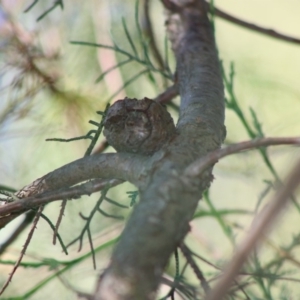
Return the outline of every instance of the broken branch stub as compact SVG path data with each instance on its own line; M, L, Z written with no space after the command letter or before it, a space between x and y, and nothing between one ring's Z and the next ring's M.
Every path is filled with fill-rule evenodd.
M163 105L153 100L146 98L141 100L125 98L114 103L108 110L104 123L104 134L106 137L109 144L119 152L138 153L148 155L152 154L158 150L172 138L176 133L176 129L172 118Z

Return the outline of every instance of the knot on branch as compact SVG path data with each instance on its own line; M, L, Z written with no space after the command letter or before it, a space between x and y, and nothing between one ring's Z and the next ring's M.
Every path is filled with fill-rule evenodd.
M104 135L106 136L108 143L112 146L119 152L123 152L138 153L147 155L152 154L161 148L177 132L172 118L164 106L153 100L146 98L141 100L126 98L114 103L108 110L104 123Z

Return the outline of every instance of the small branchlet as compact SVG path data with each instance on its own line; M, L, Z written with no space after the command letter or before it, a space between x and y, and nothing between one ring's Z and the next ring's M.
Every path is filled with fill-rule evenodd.
M43 206L41 206L38 210L38 211L33 222L32 227L27 237L24 245L19 257L14 266L12 271L7 279L0 292L0 296L5 291L11 281L13 276L18 268L30 242L32 238L34 232L36 228L38 222L43 210Z
M65 246L61 237L58 232L58 227L60 227L56 224L55 226L51 221L46 215L42 214L41 213L41 218L45 220L53 231L54 233L55 239L57 238L62 248L62 249L67 256L68 254L68 252L66 246ZM53 244L55 244L54 242Z
M183 242L180 246L180 250L181 250L186 259L188 264L190 265L199 281L200 281L202 287L206 294L210 291L210 287L207 281L202 272L194 260L192 256L193 253L190 250Z
M0 201L2 201L6 203L7 203L18 200L20 198L16 197L17 196L13 193L8 191L2 190L0 190L0 194L1 194L7 197L8 198L0 198Z
M81 251L83 244L83 239L85 235L86 234L87 234L92 254L94 268L96 269L96 264L95 253L92 238L90 227L91 222L97 211L106 217L117 219L125 219L121 216L117 216L109 214L102 210L100 207L104 200L114 205L116 205L123 208L129 208L127 207L122 205L106 196L110 187L106 187L101 193L101 195L94 207L91 211L89 215L90 216L85 216L81 213L79 214L82 219L86 222L81 232L78 237L71 241L67 246L68 247L75 243L75 242L79 241L79 246L78 251Z
M130 63L134 62L143 67L143 69L124 82L124 84L106 100L109 102L121 91L126 87L137 80L142 75L147 74L149 79L152 83L157 84L153 74L160 74L166 84L167 80L173 81L173 76L168 63L167 59L164 64L160 63L158 67L152 62L150 51L154 49L153 47L154 43L153 38L149 41L145 36L144 31L141 27L139 19L139 1L136 1L134 18L135 20L135 26L137 30L138 39L138 43L135 44L132 34L129 30L125 18L122 19L122 25L124 33L130 47L130 50L126 50L125 48L118 45L116 41L113 41L113 45L108 45L82 41L71 41L71 44L96 47L111 50L125 57L114 66L103 72L96 80L97 83L101 82L105 77L109 73L117 68L121 68ZM153 53L153 57L157 60L157 53ZM166 56L168 55L167 50L169 50L165 46Z
M120 220L124 220L124 217L122 216L115 215L109 214L104 211L99 207L98 210L98 212L102 214L102 215L106 217L115 219Z
M131 200L129 206L132 207L136 204L138 196L139 196L139 191L130 191L126 192L128 194L128 196L130 199Z
M86 223L83 228L79 236L70 242L67 246L67 248L72 245L78 241L79 241L79 245L78 252L81 251L83 244L83 239L85 234L87 233L90 246L92 254L93 264L94 269L96 269L96 264L95 253L93 245L90 227L91 222L95 214L98 210L101 204L104 200L106 196L108 189L106 189L101 192L101 195L99 199L96 204L87 217L85 216L81 213L79 214L82 219L86 221Z
M58 230L62 220L62 218L64 214L65 209L67 204L67 200L65 198L62 202L60 212L56 223L54 232L53 237L53 242L54 246L56 243L56 238L59 237ZM67 252L66 253L67 255Z
M58 6L63 10L64 8L63 0L55 0L52 6L49 8L36 19L37 22L41 20L46 16ZM24 11L24 13L26 13L32 9L38 2L40 0L34 0Z
M92 151L96 144L102 131L105 117L110 106L108 103L104 111L97 111L97 115L98 114L102 116L101 121L100 123L90 120L89 123L97 127L97 129L95 130L90 130L86 135L72 138L68 139L54 138L45 139L47 141L70 142L84 139L88 139L92 140L84 155L85 156L89 156L92 152Z

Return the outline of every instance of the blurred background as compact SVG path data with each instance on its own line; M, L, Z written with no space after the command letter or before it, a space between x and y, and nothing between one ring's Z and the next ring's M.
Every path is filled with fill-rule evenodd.
M169 71L162 72L149 47L145 46L149 37L144 9L144 1L140 1L137 19L135 1L104 0L100 1L64 1L64 10L58 6L43 17L44 13L53 5L53 1L38 1L28 12L24 12L32 2L27 0L1 0L0 9L0 186L17 190L41 176L82 156L90 143L86 140L67 143L45 142L47 138L70 138L84 135L94 128L88 120L100 121L102 117L95 112L103 110L108 102L128 97L137 98L154 98L172 84ZM226 109L227 136L225 144L235 143L264 135L270 137L297 136L300 131L300 46L257 33L228 22L215 16L215 31L219 52L227 80L234 65L234 95L226 91L228 103L234 99L243 115L237 113L238 109ZM255 214L262 209L275 193L280 180L284 178L300 156L298 147L280 146L270 148L266 151L252 151L224 158L214 168L215 179L209 191L199 204L199 208L191 225L192 229L186 242L193 251L219 268L230 259L238 242L245 236ZM36 231L23 260L25 264L18 269L3 297L23 299L76 299L76 290L88 293L93 291L95 281L98 275L107 265L114 240L120 234L125 222L99 214L94 216L90 226L96 251L97 269L93 269L89 243L85 237L82 249L78 254L78 242L70 246L68 257L63 253L59 244L52 245L53 232L45 220L40 220ZM241 280L250 299L300 299L299 276L300 256L298 249L300 242L300 204L289 205L262 246L251 259L245 271L253 275L241 275ZM215 0L216 7L238 18L266 28L271 28L287 35L300 38L300 1L260 0ZM66 245L79 235L85 223L78 213L88 216L98 199L99 194L68 202L59 232ZM176 69L170 45L166 43L163 7L159 1L150 1L150 16L158 49L171 71ZM26 240L29 227L0 256L0 285L4 283ZM109 191L108 197L129 207L131 200L127 192L137 190L129 184L124 184ZM87 42L118 47L136 57L129 39L129 34L136 47L141 62L114 50L71 43L75 41ZM220 271L199 259L199 266L212 286ZM109 214L127 217L132 209L123 209L104 202L103 209ZM60 201L46 206L44 213L55 225L60 207ZM17 225L22 221L20 217L0 231L0 244L6 240ZM200 285L192 269L187 268L184 274L185 280L191 284ZM168 109L176 121L177 117L176 107L180 100L176 98ZM174 277L175 267L174 259L171 259L166 276ZM164 296L169 288L163 286L160 297ZM244 299L241 292L238 291L235 299ZM184 258L180 256L181 268L185 263ZM115 151L108 146L106 152ZM110 73L100 76L111 68Z

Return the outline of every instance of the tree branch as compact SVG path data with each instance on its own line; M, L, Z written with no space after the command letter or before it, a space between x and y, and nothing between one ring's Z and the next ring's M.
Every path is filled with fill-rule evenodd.
M228 14L221 10L215 7L214 8L214 14L219 17L225 20L251 30L257 32L261 33L268 36L281 40L292 43L296 44L300 44L300 39L286 35L283 34L276 31L272 29L264 28L260 26L254 24L240 19ZM207 4L207 8L208 10L210 5L208 2Z
M165 104L172 100L174 98L179 94L177 85L175 82L175 84L168 88L162 93L155 98L154 100L159 102L163 104Z
M8 203L0 207L0 229L6 225L12 220L16 217L30 209L55 201L64 199L68 199L68 200L80 198L83 195L89 195L93 193L101 190L109 186L112 187L124 182L123 180L115 179L96 179L86 183L72 187L68 188L64 188L60 190L46 192L42 194L36 195L32 197L22 199Z
M253 221L250 229L247 233L247 235L244 240L236 250L236 252L232 260L228 265L223 274L220 280L206 299L209 300L219 300L225 297L226 293L235 277L238 273L240 269L246 261L251 252L255 249L270 226L277 218L279 214L283 209L292 195L294 191L300 183L300 162L299 160L296 166L289 175L284 185L279 190L268 205L256 217Z
M11 232L11 234L7 240L1 244L0 245L0 255L5 252L5 251L10 244L12 244L28 225L31 224L36 214L36 212L34 211L29 211L29 212L25 214L25 217L22 222L18 226L12 234ZM0 218L0 228L2 227L1 224L2 224L1 217ZM3 228L5 225L6 224L3 224ZM1 211L1 207L0 209Z
M113 253L110 265L99 279L94 298L99 300L112 299L126 300L141 299L153 300L161 280L162 274L170 256L182 240L189 230L189 224L202 193L209 185L211 178L211 170L203 173L199 183L199 178L185 182L181 175L183 170L196 159L205 155L212 150L218 149L224 137L224 101L222 79L212 30L205 10L203 1L191 1L187 6L184 1L180 1L183 5L176 11L171 11L168 17L167 24L177 61L177 69L181 102L180 120L177 126L178 134L166 145L149 159L144 166L143 175L149 179L144 185L140 186L140 202L136 206ZM172 8L175 4L168 1L164 1L165 6ZM180 38L174 37L180 32Z
M25 201L16 201L0 207L0 228L2 228L22 213L36 206L53 201L78 197L84 194L90 194L103 188L108 181L103 179L113 179L118 181L116 182L130 181L138 186L143 184L141 172L144 164L148 156L137 155L133 155L129 153L111 153L109 154L97 154L79 159L53 171L42 177L37 179L32 183L23 188L15 194L18 199L26 198ZM99 181L91 182L69 189L64 189L81 182L95 178L103 178ZM37 195L56 190L56 192L44 195L40 198L27 198Z
M107 154L97 154L79 159L61 167L36 180L32 183L26 186L16 193L17 198L25 198L48 191L68 187L86 180L95 178L110 179L114 178L131 182L137 184L138 176L139 175L141 166L147 157L139 155L134 155L127 153L109 153Z
M20 264L30 242L32 238L33 234L43 210L43 206L41 206L36 214L33 222L32 227L27 237L24 245L19 257L14 266L12 271L0 291L0 295L4 292L11 281L13 276L18 268Z
M296 144L294 145L300 144L300 137L285 137L281 138L263 138L242 142L228 146L222 149L220 149L210 153L206 156L194 162L185 170L184 176L191 177L199 176L205 169L216 163L220 159L226 156L234 154L243 151L253 149L260 147L272 146L277 145L287 145Z
M180 246L179 246L189 265L190 265L194 272L197 278L200 282L202 287L206 294L210 291L210 287L207 281L202 272L197 265L192 256L192 253L190 249L183 243L181 243Z

